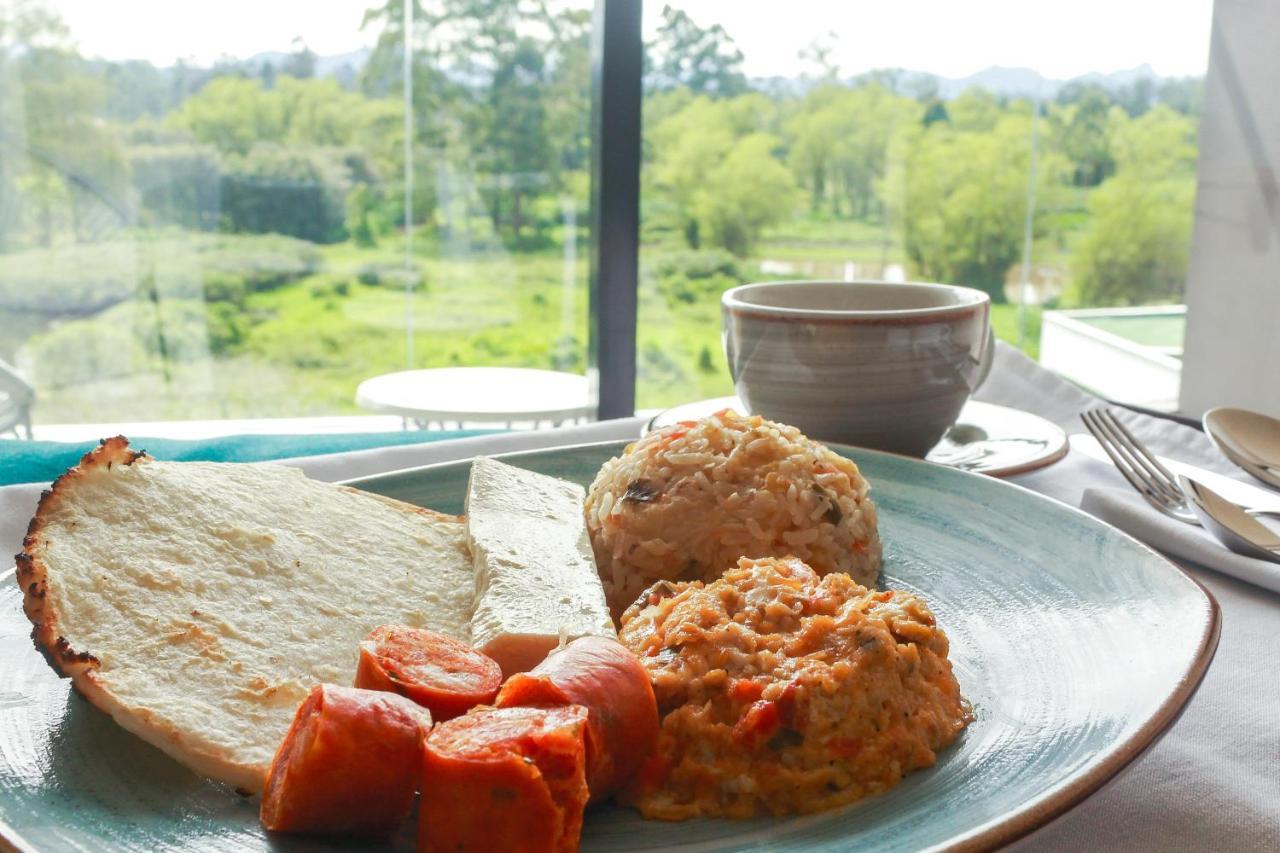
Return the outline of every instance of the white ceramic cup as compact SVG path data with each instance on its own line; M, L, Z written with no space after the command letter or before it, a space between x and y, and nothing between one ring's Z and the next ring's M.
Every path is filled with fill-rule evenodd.
M737 394L750 413L797 426L809 437L919 456L926 454L956 420L963 405L988 374L995 346L990 327L990 298L984 291L943 284L820 281L751 283L728 290L722 296L723 343Z

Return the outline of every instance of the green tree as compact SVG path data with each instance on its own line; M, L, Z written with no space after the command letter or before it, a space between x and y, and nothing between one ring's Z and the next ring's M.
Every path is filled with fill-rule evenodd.
M68 31L60 19L41 4L24 0L0 7L0 199L23 199L23 205L0 202L0 243L19 244L30 239L47 246L63 236L85 241L124 227L128 220L128 168L116 130L100 119L107 93L102 81L94 77L72 47Z
M815 213L821 209L828 195L828 183L835 168L836 150L841 141L841 134L846 130L849 118L838 103L843 89L834 83L813 88L806 96L788 122L787 131L789 140L788 161L802 186L808 189L810 212Z
M294 38L294 50L285 60L280 69L280 73L299 79L311 78L315 76L317 57L300 38Z
M955 130L968 132L987 133L993 132L1003 113L1003 109L997 96L982 88L971 87L949 102L946 109L948 121Z
M244 155L258 142L282 142L286 131L281 100L263 88L259 80L225 76L211 81L197 94L189 98L168 117L171 125L189 130L196 139L214 146L220 153Z
M590 149L587 122L589 107L589 15L581 10L556 10L542 0L451 0L427 5L414 0L411 61L416 139L422 161L432 157L443 174L472 176L495 229L518 241L530 220L531 199L559 192L572 182L569 175L586 167ZM366 93L403 93L404 20L401 0L387 0L365 13L364 26L380 30L376 46L361 77ZM470 178L449 183L466 200Z
M198 93L187 99L166 120L171 127L187 130L195 139L213 146L224 155L245 155L255 144L266 142L306 145L341 146L356 143L370 120L372 102L358 94L346 91L333 79L301 79L290 76L280 76L270 90L260 79L224 76L213 80Z
M286 144L342 146L355 144L370 114L370 101L358 94L344 90L335 79L301 79L289 76L278 78L275 89L266 97L275 103L275 111L279 118L281 137Z
M1021 112L1002 116L990 132L963 132L945 123L910 128L897 142L892 173L882 185L882 193L903 236L904 247L912 272L922 278L984 289L997 301L1003 301L1005 275L1021 254L1029 172L1030 115L1024 102ZM1046 151L1037 170L1041 198L1062 179L1063 162ZM1037 233L1044 231L1040 218L1036 218Z
M708 234L712 243L740 256L747 255L763 229L788 218L794 205L795 185L791 173L773 154L782 144L776 137L762 133L753 133L736 141L718 165L707 174L705 182L694 198L694 211L701 225L700 229Z
M1132 117L1141 116L1155 105L1158 95L1156 81L1150 76L1140 76L1116 91L1113 96L1115 103L1122 108Z
M732 97L748 90L747 79L742 71L743 55L723 27L719 24L706 28L700 26L685 12L666 4L662 11L656 38L646 52L649 86L656 90L685 87L696 93L719 97Z
M650 133L650 147L653 157L651 186L654 195L661 195L674 209L679 229L690 247L697 248L702 244L701 223L698 215L697 198L702 191L705 176L718 164L734 141L735 134L723 108L703 96L689 102L653 127Z
M1199 116L1201 111L1201 104L1203 96L1203 78L1189 78L1168 79L1161 81L1157 89L1157 97L1159 102L1185 115Z
M512 235L518 239L525 223L525 206L529 197L538 194L549 182L554 156L546 132L545 63L540 44L528 38L518 40L513 51L505 54L494 74L486 109L481 113L484 123L482 169L492 176L502 176L493 182L486 192L490 214L496 229L508 226Z
M1117 172L1141 177L1147 179L1194 177L1197 153L1196 137L1197 123L1193 118L1176 112L1168 106L1160 105L1135 119L1130 120L1121 115L1114 115L1109 127L1111 148L1115 157Z
M347 196L345 227L355 244L364 248L371 248L377 246L377 237L383 226L379 214L379 200L375 189L368 184L361 183L354 186Z
M788 158L801 183L810 190L810 209L816 212L825 200L833 215L866 218L879 211L879 200L874 188L884 175L889 144L898 128L919 121L920 105L909 99L896 95L878 83L868 83L850 88L837 85L820 86L810 91L788 124L789 147Z
M1063 106L1056 106L1048 112L1049 142L1072 163L1072 182L1078 186L1090 187L1097 185L1115 171L1115 161L1112 153L1109 126L1110 116L1113 106L1105 91L1097 86L1090 86L1080 90L1072 100L1059 99Z
M1116 158L1116 173L1096 190L1089 200L1089 223L1073 257L1072 268L1076 300L1089 305L1134 305L1178 299L1184 288L1192 224L1195 187L1195 121L1161 104L1134 119L1119 118L1112 126L1112 145Z
M795 180L781 160L782 141L769 131L780 123L775 107L765 96L755 93L718 101L704 95L693 98L651 128L647 142L652 158L648 179L650 192L667 200L676 225L692 249L704 244L719 246L739 255L747 253L763 228L789 216L795 199Z
M351 185L350 171L340 151L261 143L253 148L249 155L236 160L223 177L221 195L225 229L233 231L283 234L321 243L335 242L346 237L345 224L347 217L346 199Z
M1126 175L1120 174L1108 180L1094 193L1089 202L1089 226L1078 247L1072 263L1077 301L1090 306L1147 304L1176 300L1182 293L1185 281L1191 232L1195 183L1189 180L1148 182Z

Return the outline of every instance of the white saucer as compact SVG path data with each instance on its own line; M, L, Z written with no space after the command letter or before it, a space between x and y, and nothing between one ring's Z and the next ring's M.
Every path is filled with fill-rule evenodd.
M925 458L930 461L969 471L1000 477L1022 473L1052 464L1068 453L1067 434L1056 425L1036 415L1007 407L969 400L965 405L957 421ZM722 397L688 403L665 410L648 421L644 429L645 433L685 420L696 420L727 408L745 411L737 397Z

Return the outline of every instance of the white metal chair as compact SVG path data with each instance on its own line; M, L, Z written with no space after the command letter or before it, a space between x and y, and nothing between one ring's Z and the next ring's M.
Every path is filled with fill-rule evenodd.
M16 370L12 365L0 360L0 434L12 432L16 438L32 439L31 413L36 397L35 390Z

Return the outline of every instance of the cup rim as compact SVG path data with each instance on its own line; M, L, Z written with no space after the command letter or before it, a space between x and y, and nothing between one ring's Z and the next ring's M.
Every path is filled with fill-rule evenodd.
M796 318L833 319L858 319L923 318L956 314L968 314L991 302L990 295L983 291L968 287L930 282L889 282L877 280L842 281L830 279L755 282L739 285L724 291L721 297L722 308L737 314ZM751 291L798 284L813 285L924 287L946 289L963 297L954 304L914 308L861 309L817 308L804 308L764 305L744 300L741 295Z

